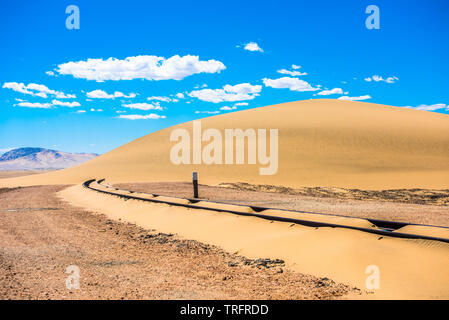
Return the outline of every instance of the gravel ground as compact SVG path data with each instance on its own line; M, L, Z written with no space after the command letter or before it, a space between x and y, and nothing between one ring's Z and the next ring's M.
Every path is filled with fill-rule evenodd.
M0 197L0 299L325 299L342 298L347 294L356 295L361 294L360 290L336 283L329 279L300 274L283 269L283 261L266 259L248 260L243 257L226 253L218 248L193 241L176 239L176 235L162 234L155 230L145 230L135 225L109 220L103 215L95 214L73 207L57 198L55 194L65 186L39 186L14 189L1 189ZM80 271L80 288L66 289L67 276L66 267L76 265Z
M217 201L240 204L250 204L258 206L334 214L356 217L443 226L449 227L449 206L442 204L436 205L431 195L432 191L415 190L377 191L372 194L358 190L353 192L348 189L341 189L341 193L334 190L326 194L318 193L318 189L323 192L324 188L308 188L313 190L309 193L305 190L262 189L266 191L256 190L261 186L233 184L227 187L199 185L199 198ZM183 197L193 197L192 183L173 182L155 183L137 183L115 184L116 187L136 191ZM407 197L412 198L417 193L421 194L420 199L426 204L405 203ZM437 193L441 196L440 201L444 198L444 191ZM399 194L407 194L403 200ZM379 199L383 193L386 198Z

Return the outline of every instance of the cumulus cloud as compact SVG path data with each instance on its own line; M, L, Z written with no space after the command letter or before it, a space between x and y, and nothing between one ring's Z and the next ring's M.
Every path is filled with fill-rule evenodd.
M153 97L149 97L146 99L150 101L153 100L166 102L170 102L172 99L170 97L158 96L151 96Z
M248 106L248 103L246 102L238 102L240 103L235 103L234 106Z
M220 110L224 110L226 111L238 109L237 108L235 105L231 107L227 106L224 106L220 108Z
M372 97L369 95L364 95L362 96L356 96L354 97L344 96L337 98L340 100L344 100L355 101L371 99Z
M65 75L71 75L77 78L81 78L101 82L107 80L130 80L135 79L158 80L181 80L188 76L200 73L217 73L227 68L222 62L213 59L205 61L199 60L199 56L186 55L182 57L178 55L173 56L167 59L162 57L146 55L128 57L122 60L112 57L106 60L100 59L88 59L85 61L69 62L58 65L57 73Z
M145 115L119 115L118 118L132 120L149 119L165 119L166 117L167 116L162 116L155 114L149 114Z
M399 80L396 76L388 77L385 80L382 76L374 75L372 77L368 77L364 79L365 81L370 82L372 81L377 82L381 81L384 82L389 83L393 83L398 80Z
M152 101L152 100L166 102L176 102L180 101L176 98L174 98L163 96L150 96L152 97L148 97L147 100ZM179 97L177 93L176 96L177 97ZM183 98L185 97L183 96L182 96Z
M48 109L53 107L54 106L50 103L39 103L23 102L19 102L21 103L16 104L16 106L32 108L39 108Z
M221 89L204 89L191 91L188 95L199 99L203 101L218 103L226 101L230 102L247 100L251 100L258 96L262 89L262 85L252 85L248 83L242 83L233 86L231 85L226 85Z
M317 93L317 95L326 95L339 94L343 94L343 90L340 88L333 88L335 89L328 90L324 90L320 92Z
M106 99L125 98L132 98L136 97L136 94L135 93L131 93L128 95L123 94L122 92L116 91L112 94L108 94L108 93L102 90L96 89L98 90L96 90L89 92L86 93L86 96L90 98L102 99Z
M265 85L265 86L275 88L287 88L293 91L298 91L302 92L307 91L314 91L319 90L319 88L315 88L311 86L308 82L301 80L297 78L285 77L281 77L283 78L273 79L264 78L263 81Z
M179 99L184 99L185 97L186 96L182 93L177 93L175 96Z
M136 103L132 104L124 104L121 106L132 109L147 110L163 110L163 108L157 103L153 104L145 103Z
M218 111L195 111L196 114L217 114L220 112Z
M307 73L298 71L292 71L284 69L280 69L282 70L277 70L277 72L283 74L287 74L291 76L298 76L307 75Z
M256 52L254 51L263 52L263 49L255 42L250 42L246 44L245 43L244 49L249 51Z
M415 107L410 106L406 106L406 108L410 108L418 110L430 111L434 111L444 109L448 111L449 111L449 105L447 105L443 103L437 103L439 104L428 105L422 104Z
M11 89L11 90L25 94L42 97L43 98L47 98L48 94L56 96L56 98L64 99L67 98L76 98L76 95L72 94L66 94L60 91L50 89L44 85L32 83L25 85L24 83L10 82L6 82L3 84L3 88Z
M301 68L301 66L293 64L292 63L291 68L294 70L293 71L285 69L283 69L277 70L278 73L283 74L287 74L291 76L298 76L307 75L307 73L306 72L294 71L295 70L297 70Z
M52 100L52 105L56 106L73 107L77 107L81 105L79 103L75 101L71 102L63 102L56 100Z
M71 107L79 107L80 105L79 103L75 101L71 102L64 102L54 99L50 102L42 103L36 103L30 102L20 99L14 99L20 103L15 104L14 106L24 107L33 108L43 108L48 109L56 106Z

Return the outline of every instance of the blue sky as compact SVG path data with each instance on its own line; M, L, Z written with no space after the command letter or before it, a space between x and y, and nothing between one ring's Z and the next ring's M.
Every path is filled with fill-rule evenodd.
M1 1L0 29L2 48L0 52L0 150L24 146L38 146L73 152L92 152L103 153L141 136L172 125L207 116L290 101L318 98L342 98L398 106L405 106L449 114L449 25L447 1L275 1L230 1L214 3L210 1L61 1L15 1ZM372 3L380 9L380 29L367 29L365 8ZM80 30L66 29L67 5L77 5L80 11Z

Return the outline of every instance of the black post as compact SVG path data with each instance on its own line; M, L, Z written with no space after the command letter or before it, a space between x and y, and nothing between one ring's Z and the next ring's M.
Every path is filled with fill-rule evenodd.
M198 177L197 172L193 172L192 178L193 180L194 196L194 198L198 198Z

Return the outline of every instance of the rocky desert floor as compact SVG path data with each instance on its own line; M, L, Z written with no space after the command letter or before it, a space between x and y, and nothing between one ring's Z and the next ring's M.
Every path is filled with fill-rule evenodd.
M298 273L283 269L283 261L261 259L249 260L243 257L226 253L216 247L193 241L176 239L176 235L160 233L156 230L146 230L132 224L108 220L106 216L85 211L67 204L55 195L66 186L36 186L32 187L0 189L0 299L330 299L352 297L362 294L360 290L331 280ZM70 274L66 273L68 266L78 266L80 273L80 288L66 288L66 281Z

